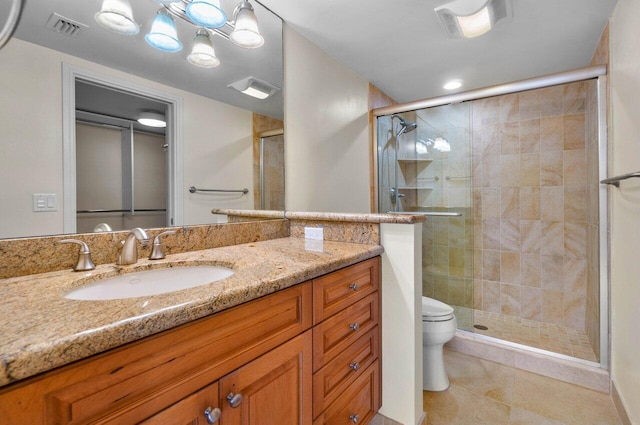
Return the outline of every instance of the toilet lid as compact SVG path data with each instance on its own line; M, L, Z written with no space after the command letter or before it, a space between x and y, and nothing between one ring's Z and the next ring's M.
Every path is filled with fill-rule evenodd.
M450 315L455 311L452 307L444 303L434 299L426 297L422 297L422 318L437 317Z

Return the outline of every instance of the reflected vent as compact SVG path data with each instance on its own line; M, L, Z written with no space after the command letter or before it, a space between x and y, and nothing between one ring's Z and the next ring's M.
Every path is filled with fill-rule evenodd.
M84 24L74 21L68 18L62 16L56 13L53 13L45 25L45 27L55 32L71 37L77 37L82 28L88 28L88 26Z

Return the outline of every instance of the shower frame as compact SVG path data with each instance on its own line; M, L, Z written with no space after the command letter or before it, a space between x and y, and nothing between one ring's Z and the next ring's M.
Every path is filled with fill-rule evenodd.
M598 182L608 178L607 102L607 69L605 65L597 65L493 86L447 95L373 109L372 116L376 118L376 124L379 117L408 112L440 106L486 98L588 80L596 80L598 135ZM603 369L609 369L610 348L609 331L609 282L610 268L608 192L606 184L600 184L598 189L599 203L599 283L600 303L599 307L600 317L600 343L599 362L597 363L514 343L506 340L498 340L503 344L542 353L563 359L567 359L591 366L597 366ZM378 138L377 131L373 131L373 167L378 167ZM377 172L372 171L375 189L372 205L377 211L379 185ZM472 334L478 338L492 340L497 339L477 334Z

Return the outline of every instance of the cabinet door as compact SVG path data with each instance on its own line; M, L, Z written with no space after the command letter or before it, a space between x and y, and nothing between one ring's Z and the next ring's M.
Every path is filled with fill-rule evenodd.
M216 381L208 386L178 402L164 410L142 422L141 425L202 425L219 422L216 418L216 412L214 411L218 406L218 382ZM210 419L208 422L206 412L207 410Z
M311 330L299 336L235 371L220 380L220 403L222 411L222 425L310 425L312 421L311 401L312 397L312 339Z

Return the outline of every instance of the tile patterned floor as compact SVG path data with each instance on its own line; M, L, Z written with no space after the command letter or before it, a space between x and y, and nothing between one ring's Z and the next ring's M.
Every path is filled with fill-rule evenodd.
M496 313L487 312L480 310L473 310L466 308L454 307L459 328L488 336L562 354L594 362L598 361L585 332L553 324L544 323ZM473 325L486 325L487 330L475 329Z
M377 414L371 421L368 425L402 425L400 423L379 414Z
M609 395L528 372L516 369L449 350L445 350L445 362L451 385L448 390L441 392L423 392L424 409L427 413L427 421L425 425L618 425L622 424Z

